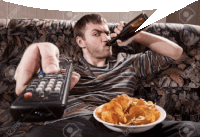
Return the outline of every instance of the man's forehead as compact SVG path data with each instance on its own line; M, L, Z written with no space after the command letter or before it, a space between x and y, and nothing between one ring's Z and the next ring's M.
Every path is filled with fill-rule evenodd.
M109 31L108 25L105 23L100 24L94 23L96 24L90 23L89 22L86 26L86 30L89 29L91 31L95 29L102 31Z

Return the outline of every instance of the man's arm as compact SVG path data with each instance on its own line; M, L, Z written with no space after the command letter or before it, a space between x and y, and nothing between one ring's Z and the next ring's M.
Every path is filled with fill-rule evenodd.
M182 47L179 46L175 43L167 39L160 36L155 35L147 32L142 31L140 32L133 37L133 40L141 44L146 46L152 50L153 51L164 56L169 57L175 60L178 60L182 54L183 50Z
M152 50L153 51L164 56L169 57L175 60L178 60L182 54L183 50L182 47L181 47L175 43L167 39L160 36L143 31L142 31L138 33L137 34L126 41L124 42L119 41L121 40L117 40L118 44L118 45L122 46L127 45L132 41L134 41L146 46ZM124 23L122 22L120 22L120 25L116 28L114 29L115 33L116 34L111 34L111 37L116 37L122 30L124 26Z

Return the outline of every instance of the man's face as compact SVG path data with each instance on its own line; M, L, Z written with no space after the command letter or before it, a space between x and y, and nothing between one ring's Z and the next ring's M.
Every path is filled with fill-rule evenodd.
M103 23L104 24L96 24L90 23L86 25L85 30L85 35L84 33L85 38L84 43L83 54L89 54L89 56L90 56L97 59L102 59L106 58L112 54L111 49L111 47L107 46L106 47L106 43L110 40L110 32L107 24Z

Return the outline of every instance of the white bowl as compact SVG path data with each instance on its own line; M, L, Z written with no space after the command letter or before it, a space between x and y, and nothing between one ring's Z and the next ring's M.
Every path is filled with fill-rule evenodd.
M95 110L94 109L93 115L95 119L103 124L108 128L114 131L119 132L123 132L125 134L134 133L138 133L146 131L152 128L163 121L166 117L166 113L164 109L159 106L156 105L156 109L160 111L160 118L156 121L155 122L143 125L129 125L131 126L118 125L111 123L106 122L97 117L95 113L98 107ZM100 106L99 107L102 108L104 104Z

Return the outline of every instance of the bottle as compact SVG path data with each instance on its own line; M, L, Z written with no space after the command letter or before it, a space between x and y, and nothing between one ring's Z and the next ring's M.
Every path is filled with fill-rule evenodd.
M141 28L139 31L135 32L148 18L146 14L144 13L142 13L139 15L127 24L125 25L123 29L120 33L121 34L116 35L118 36L113 38L108 42L107 41L107 46L110 46L117 45L117 44L116 40L119 39L122 41L124 41L128 39L136 34L142 30Z

